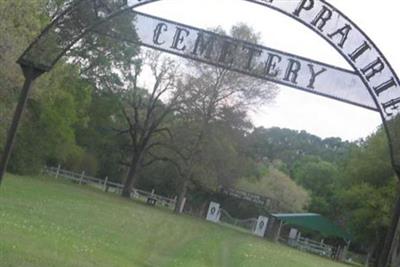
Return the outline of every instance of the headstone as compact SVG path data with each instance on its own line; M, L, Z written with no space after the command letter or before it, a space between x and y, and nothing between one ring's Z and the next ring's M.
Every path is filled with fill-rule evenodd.
M220 216L220 204L215 202L210 202L210 203L207 215L207 220L210 221L217 223L219 222Z
M293 228L291 228L289 234L289 239L295 240L296 238L297 240L298 230L294 228Z
M288 244L293 246L296 245L298 236L298 230L294 228L291 228L289 234Z
M269 218L268 217L260 216L259 216L256 227L254 231L254 234L261 237L264 237L266 229L267 229L268 222Z

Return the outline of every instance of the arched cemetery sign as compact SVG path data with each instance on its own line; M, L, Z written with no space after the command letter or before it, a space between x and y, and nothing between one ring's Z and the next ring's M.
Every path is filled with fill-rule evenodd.
M20 119L33 81L43 73L51 70L60 58L67 53L88 34L97 34L109 36L125 42L133 42L152 48L235 71L272 82L341 101L379 112L380 113L388 135L393 166L397 173L400 174L400 127L396 127L400 108L400 81L387 60L365 33L346 16L324 0L245 0L245 1L275 10L296 20L315 32L335 48L352 67L353 71L347 70L292 54L221 35L194 27L137 12L135 8L142 5L152 3L158 0L70 0L59 13L55 15L53 20L23 54L18 61L22 68L26 79L10 130L0 167L0 182L4 174ZM378 264L380 266L400 266L400 247L399 230L400 205L398 203L392 229L388 235L384 251ZM124 14L132 15L131 23L135 25L137 36L125 36L119 33L117 27L104 27Z

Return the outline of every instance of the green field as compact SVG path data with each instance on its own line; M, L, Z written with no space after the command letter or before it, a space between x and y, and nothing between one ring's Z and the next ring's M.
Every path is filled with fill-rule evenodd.
M87 187L57 181L51 178L27 177L19 177L8 175L0 189L0 267L63 266L141 266L145 267L158 266L210 267L215 266L239 267L254 266L267 267L271 266L282 267L338 267L342 265L257 238L245 233L186 216L177 216L166 210L162 210L131 201L125 200L111 194L106 194Z

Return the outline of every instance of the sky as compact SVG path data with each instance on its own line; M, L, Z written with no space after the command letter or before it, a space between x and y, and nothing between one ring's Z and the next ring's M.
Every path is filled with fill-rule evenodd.
M233 25L239 22L243 22L249 25L261 35L261 44L273 48L303 56L343 68L351 69L347 62L324 40L315 33L303 25L290 18L268 8L241 0L165 0L140 7L139 11L205 29L221 26L227 30ZM250 115L253 122L256 126L271 127L280 127L306 131L324 138L329 137L340 137L345 140L353 141L367 136L374 132L381 123L380 115L375 112L280 85L279 94L273 102L266 103ZM396 72L400 75L400 37L395 26L400 25L400 17L398 13L400 2L395 0L327 0L334 6L345 14L367 34L383 53Z

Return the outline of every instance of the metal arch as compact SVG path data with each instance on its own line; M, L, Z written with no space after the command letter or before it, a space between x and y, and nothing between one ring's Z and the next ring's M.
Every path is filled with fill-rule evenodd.
M26 61L24 58L32 47L39 42L41 38L45 36L53 26L67 14L75 8L81 3L92 0L77 0L67 9L51 22L39 36L28 48L23 54L18 61L27 74L29 69L31 73L35 70L39 72L49 71L65 53L86 34L91 30L108 21L130 10L142 5L159 1L161 0L124 0L127 6L110 14L104 19L100 19L95 23L86 28L79 34L65 47L60 52L50 63L49 66L36 66L30 62ZM396 119L388 114L378 99L379 95L374 95L374 90L369 82L358 67L356 63L349 59L347 54L342 50L335 46L331 40L317 29L299 17L295 17L284 10L273 5L274 0L243 0L245 1L261 5L272 9L288 16L296 20L315 32L324 39L339 52L361 78L371 97L379 109L380 114L384 125L389 142L390 152L393 166L397 174L400 175L400 165L395 161L399 157L400 151L394 151L394 142L395 138L389 128L388 123L391 119ZM360 28L341 12L335 8L325 0L308 0L313 3L320 4L329 8L350 23L351 26L358 31L368 44L378 55L391 74L397 85L400 85L400 81L393 69L382 53L366 34ZM396 218L394 219L392 228L385 246L394 247L393 243L396 226L399 222L400 210L400 202L398 202ZM389 261L389 249L384 254L383 259L379 266L387 266ZM392 99L394 104L390 107L399 107L395 104L399 104L400 98ZM26 76L28 80L33 81L36 76L33 77ZM1 183L2 173L0 173L0 181ZM302 0L303 3L308 1ZM298 0L297 3L302 2ZM28 84L26 87L29 88Z
M116 1L122 1L126 2L126 5L114 12L110 13L103 19L99 19L82 30L75 38L68 42L69 44L58 51L58 55L50 62L46 65L33 62L29 58L28 54L32 48L35 49L34 47L42 38L46 40L47 35L51 27L47 27L22 55L17 62L21 64L35 67L47 71L51 69L58 61L65 54L88 33L96 33L96 28L118 16L122 15L126 12L130 11L139 6L159 1L161 0L113 0ZM290 87L302 90L307 92L312 93L357 106L369 109L374 111L378 111L375 101L371 101L368 103L346 97L340 96L340 92L336 95L317 91L319 90L305 90L300 86L294 85L290 85L283 83L283 85L287 85ZM79 4L84 3L91 3L103 0L78 0L68 10L56 18L56 20L52 22L51 26L55 26L58 22L65 14L73 12L75 8L79 8ZM267 78L267 80L280 84L282 83ZM245 0L249 2L257 3L259 1ZM358 81L362 86L362 80ZM358 73L353 72L356 77ZM338 70L343 71L343 69L337 68ZM356 85L355 88L360 89ZM298 56L297 56L297 58L303 58ZM172 51L166 51L170 53ZM24 58L28 56L28 59ZM104 35L108 35L103 33L102 33ZM163 49L158 49L164 51ZM331 66L333 68L337 67Z
M292 18L296 20L315 32L324 39L341 54L362 80L371 97L379 109L380 114L388 137L392 164L396 172L400 173L400 165L396 162L395 158L400 156L394 153L392 135L388 129L387 118L376 96L374 95L373 90L368 82L357 67L355 63L350 60L345 53L336 46L323 34L317 29L307 23L299 17L296 17L281 9L273 5L274 0L243 0L248 2L257 4L272 9ZM123 14L137 7L148 4L160 1L161 0L125 0L126 6L110 14L109 13L105 19L100 19L95 23L86 28L60 52L56 58L51 62L49 66L39 66L39 69L46 71L50 70L64 54L68 52L73 46L75 44L90 31L114 18ZM348 21L356 30L360 32L363 38L365 38L382 59L384 63L390 70L398 85L400 85L400 81L393 69L382 53L366 34L353 22L346 16L327 2L326 0L309 0L315 3L321 3L330 8ZM24 58L32 47L43 37L47 34L50 29L64 16L78 7L80 3L87 2L89 3L93 0L77 0L66 10L57 17L40 35L28 48L19 59L18 63L29 66L30 62L27 62Z
M137 32L138 36L138 40L112 33L94 30L93 33L123 42L133 43L142 46L168 53L181 57L237 72L242 74L293 88L353 105L368 109L375 112L378 112L376 105L370 97L368 92L364 90L364 85L359 77L355 72L303 57L271 48L223 35L207 30L202 29L165 19L131 10L131 14L136 20L136 25L142 26L145 21L150 24L164 25L168 28L178 27L188 31L190 37L185 44L185 49L175 49L164 42L158 44L154 42L154 32L150 29L141 30L142 27L138 27ZM252 69L234 64L226 64L210 57L205 57L192 52L196 49L196 42L199 41L199 36L223 42L223 40L231 42L242 47L252 47L252 49L259 49L261 55L270 54L291 60L295 60L300 63L300 66L314 66L330 73L329 77L334 77L344 82L342 86L338 85L335 89L326 79L320 79L318 85L312 90L303 84L290 82L283 77L270 77L262 73L259 68ZM344 98L343 94L345 94L347 89L353 90L354 93L357 92L357 96ZM362 93L369 101L361 100L360 89L363 90ZM256 65L262 66L263 60L254 60ZM152 40L149 39L148 32L153 32L153 36ZM235 55L240 57L240 47ZM308 74L302 73L302 78ZM198 38L193 38L196 34ZM157 25L154 31L157 31ZM264 64L268 64L268 60ZM306 82L310 83L310 79ZM337 91L331 92L336 89Z
M83 37L90 31L95 28L107 22L113 18L119 16L135 7L145 4L143 3L135 5L131 6L128 6L115 12L111 14L105 19L101 19L96 23L91 25L83 31L74 39L70 43L67 47L62 50L60 54L48 65L50 66L46 66L41 70L47 71L51 70L54 66L60 59L63 56ZM29 47L25 50L21 56L17 61L20 65L28 65L32 62L27 62L24 58L32 48L32 47L39 42L42 37L46 35L53 26L61 19L66 15L71 12L76 8L78 8L78 5L85 2L91 2L94 0L76 0L72 6L68 8L54 20L53 20L49 26L45 28Z
M42 31L30 44L25 50L18 60L17 59L17 63L22 64L22 59L27 53L27 52L31 50L33 46L39 42L40 38L47 34L52 27L61 19L67 14L75 8L82 2L86 0L77 0L74 2L58 15L45 27ZM45 68L42 69L42 71L48 71L51 69Z
M303 20L297 17L292 16L283 10L273 6L272 4L274 0L243 0L245 1L257 4L266 7L270 8L294 19L301 23L308 28L312 30L320 36L325 40L349 63L362 79L365 86L377 106L380 107L380 104L375 96L371 87L355 64L348 58L346 54L333 44L330 40L314 27L312 27L307 23ZM359 31L362 35L371 45L378 53L381 58L383 59L384 63L390 70L396 80L397 84L400 85L400 81L398 77L390 64L383 54L370 38L352 21L345 15L340 11L334 7L325 0L314 0L314 2L320 2L329 7L341 16L350 22L352 26ZM392 147L392 138L388 130L387 125L387 120L382 109L379 107L379 112L383 121L390 145L392 164L396 171L396 172L400 172L400 165L396 163L393 159L394 157ZM144 0L143 2L140 0L136 0L142 3L129 7L129 9L146 4L161 1L159 0Z
M282 10L274 7L270 5L261 3L263 1L257 0L243 0L245 1L255 3L272 9L291 18L296 20L319 35L331 45L353 68L358 74L362 79L365 86L378 108L382 121L383 122L389 143L389 147L391 156L392 164L394 168L400 179L400 165L395 162L394 157L395 157L392 144L392 137L388 129L387 122L383 112L377 99L373 93L372 89L359 70L352 61L348 59L346 54L345 54L337 47L330 42L328 38L315 28L310 26L309 24L299 18L294 17ZM396 79L397 82L400 86L400 81L392 67L388 61L383 54L370 38L352 21L345 15L339 10L334 7L325 0L314 0L319 1L329 7L351 23L363 36L374 48L385 62L385 65L389 67L391 72Z

